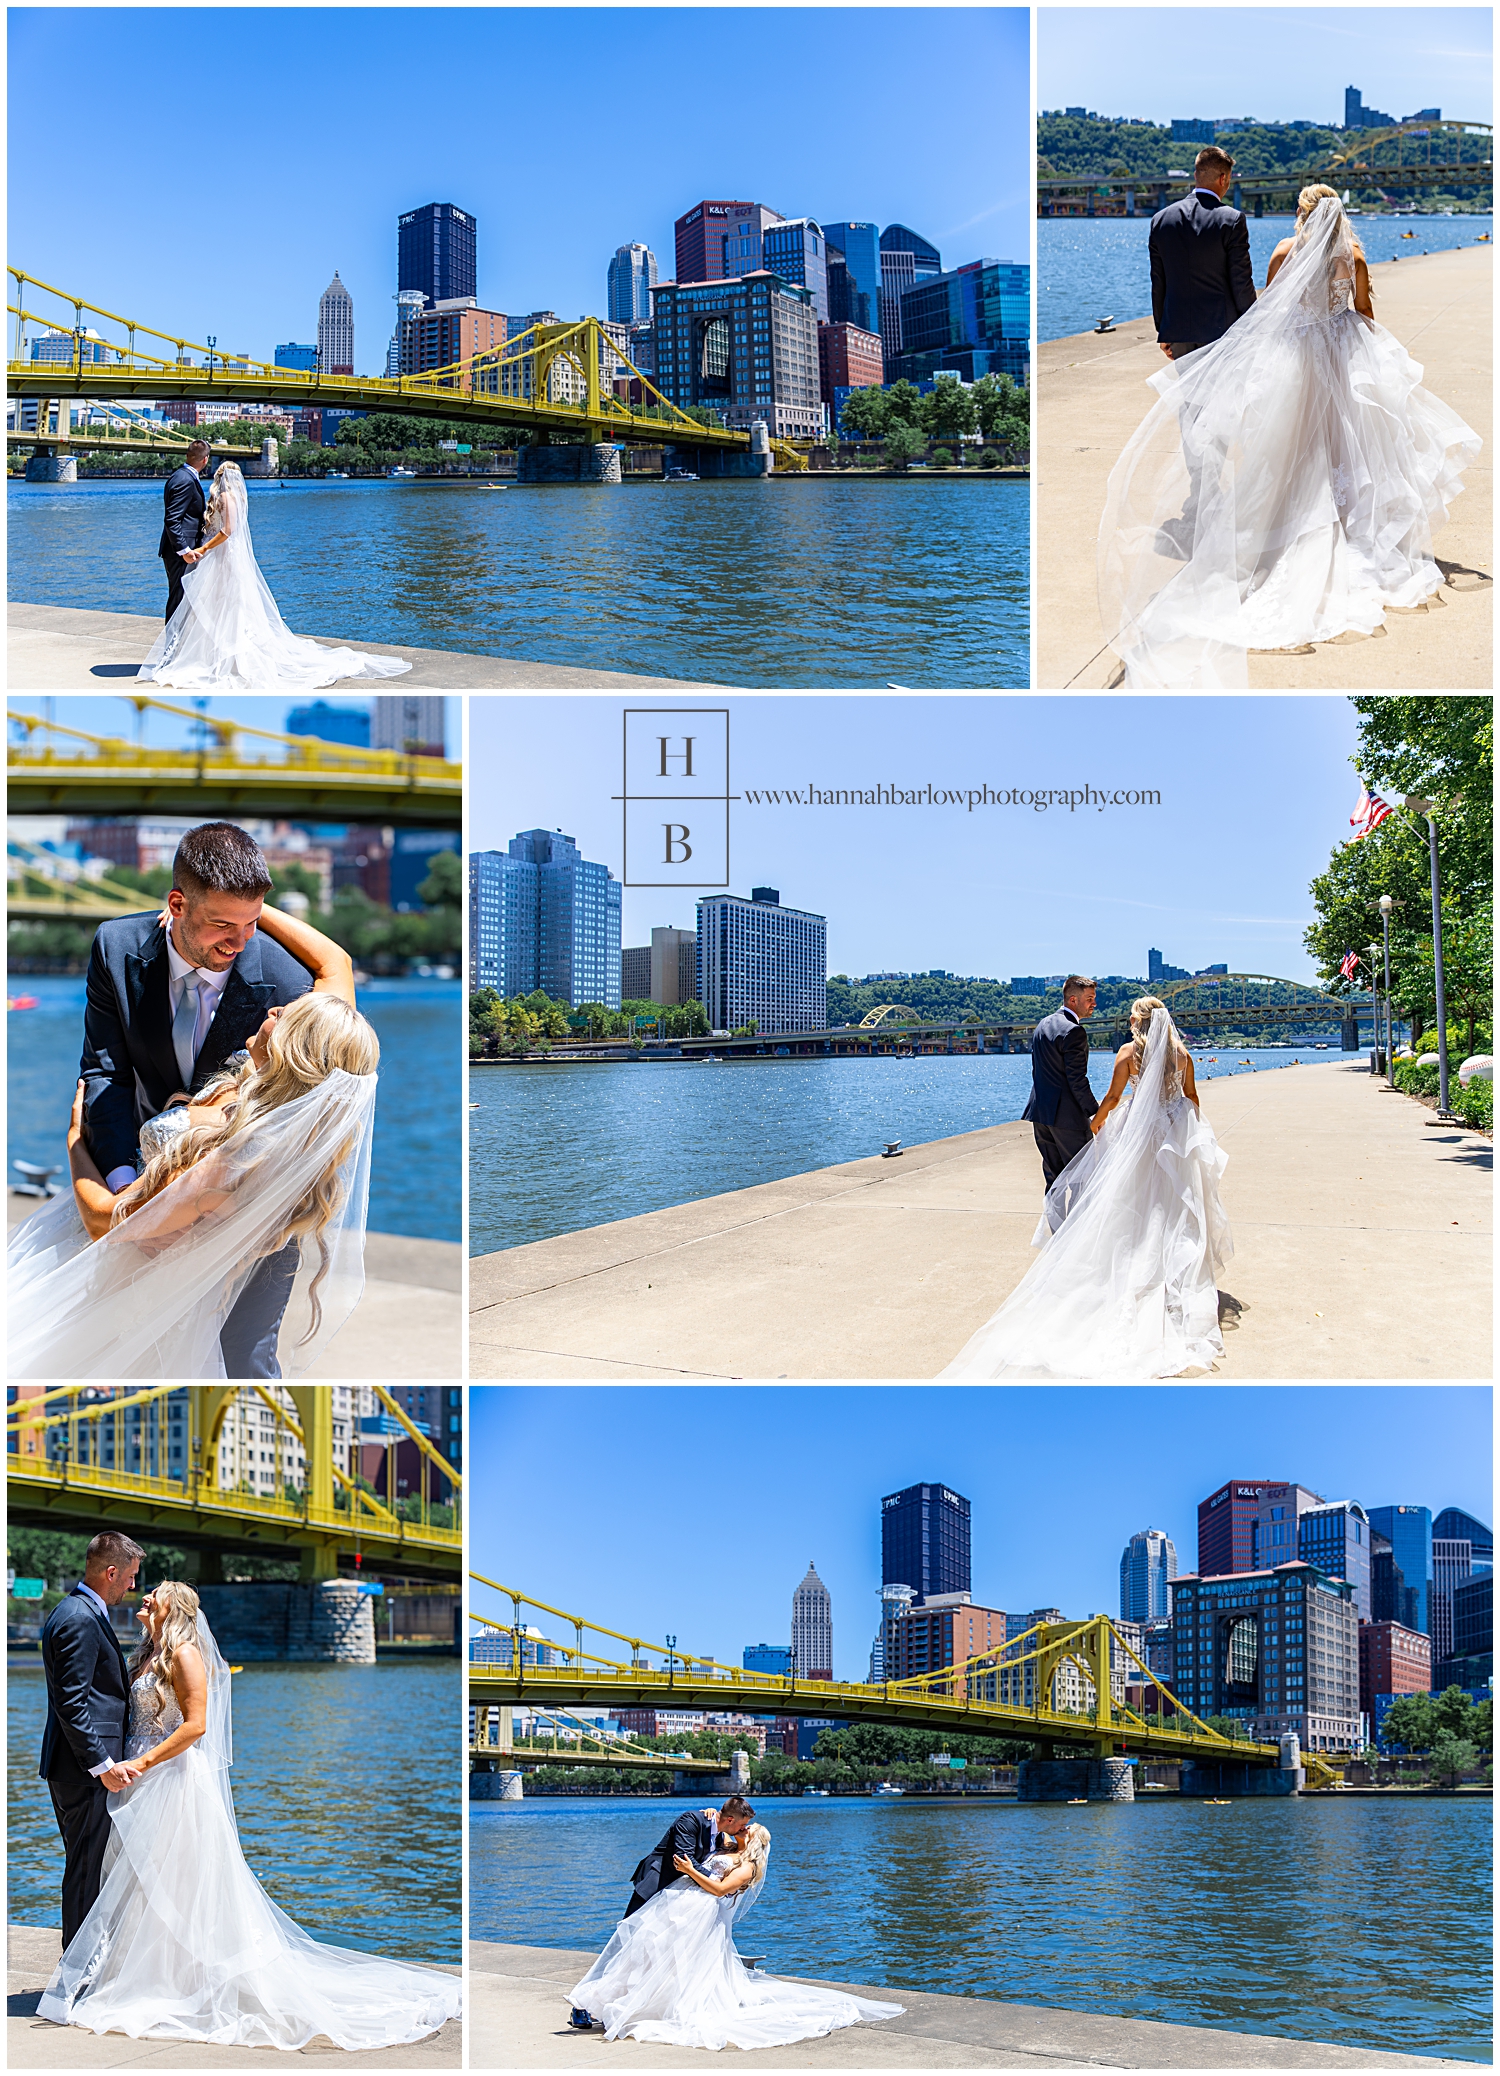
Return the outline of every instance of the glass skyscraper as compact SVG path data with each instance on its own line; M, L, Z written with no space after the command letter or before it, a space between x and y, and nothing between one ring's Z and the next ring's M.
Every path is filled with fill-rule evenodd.
M922 383L947 370L971 383L988 373L1007 374L1020 385L1029 379L1030 266L984 259L914 284L900 296L900 353L893 359L887 347L889 378Z
M827 271L824 236L821 225L814 219L804 217L780 222L766 227L761 238L762 266L784 281L809 290L817 321L829 322Z
M1174 1542L1163 1532L1148 1528L1134 1534L1122 1554L1120 1565L1120 1612L1122 1620L1141 1623L1166 1616L1171 1612L1169 1585L1177 1576L1177 1556Z
M971 1590L970 1501L943 1485L921 1483L884 1497L881 1502L882 1576L883 1586L907 1585L922 1599L966 1592Z
M879 227L869 222L825 223L822 227L826 244L843 255L848 275L849 308L839 311L830 309L829 322L845 321L871 332L879 330L880 261Z
M942 273L941 254L931 243L902 224L892 224L881 233L879 243L880 262L879 329L888 361L903 349L901 303L907 290Z
M398 290L420 290L429 305L477 296L477 223L475 217L452 204L430 203L398 218Z
M1372 1620L1371 1536L1366 1512L1357 1502L1329 1502L1303 1512L1299 1515L1297 1553L1300 1560L1314 1565L1332 1577L1345 1579L1353 1589L1355 1607L1360 1622Z
M608 319L614 323L634 324L650 322L652 314L652 291L657 284L658 268L655 255L644 243L636 242L617 249L609 264L607 281Z
M559 832L536 829L514 836L507 851L474 852L469 859L469 924L471 985L493 988L506 999L540 990L574 1008L590 1002L618 1010L621 999L621 886L604 865L583 859L573 839Z
M1368 1513L1369 1526L1390 1542L1394 1565L1402 1574L1405 1586L1414 1596L1411 1625L1425 1635L1431 1635L1431 1603L1433 1522L1430 1510L1425 1507L1392 1505L1370 1509Z

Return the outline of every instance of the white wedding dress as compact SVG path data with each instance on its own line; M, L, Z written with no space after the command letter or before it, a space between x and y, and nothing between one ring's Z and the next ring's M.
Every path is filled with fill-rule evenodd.
M1041 1251L1009 1298L940 1375L945 1381L1014 1378L1141 1380L1209 1370L1224 1351L1218 1316L1218 1273L1233 1254L1232 1238L1217 1188L1229 1161L1184 1089L1175 1061L1178 1037L1168 1012L1158 1008L1152 1018L1139 1074L1099 1131L1063 1171L1049 1192L1032 1244Z
M435 1969L321 1943L299 1928L266 1894L242 1855L228 1777L232 1753L229 1670L200 1612L199 1641L210 1676L207 1733L199 1742L109 1797L111 1827L99 1897L58 1964L37 2011L54 2023L145 2039L298 2050L322 2036L344 2050L378 2049L417 2042L460 2013L461 1980ZM174 1700L162 1707L148 1674L131 1685L127 1758L153 1749L182 1722ZM294 1757L297 1725L287 1724L287 1752Z
M1423 371L1391 332L1354 310L1356 246L1340 203L1327 197L1313 206L1274 281L1222 338L1150 378L1159 399L1133 434L1110 476L1098 543L1099 599L1105 638L1124 663L1126 689L1245 689L1249 652L1284 649L1379 629L1385 610L1418 608L1443 585L1432 542L1483 443L1453 410L1421 386Z
M377 679L404 674L413 667L405 661L322 644L293 634L284 622L257 563L251 542L246 486L237 465L224 462L216 472L202 537L206 540L222 527L229 536L182 575L183 601L154 644L138 673L137 681L182 690L242 691L313 690L351 679Z
M605 1949L571 1993L571 2002L603 2025L606 2037L718 2050L726 2046L749 2049L791 2044L859 2023L899 2017L904 2006L868 2000L813 1985L758 1975L747 1969L734 1948L731 1928L760 1895L769 1855L769 1837L756 1825L764 1844L748 1846L760 1868L750 1888L719 1899L685 1877L662 1889L617 1927ZM704 1871L719 1878L741 1863L738 1855L718 1854L704 1862Z
M302 1241L301 1264L282 1323L278 1354L284 1376L299 1376L318 1360L361 1297L376 1076L335 1071L308 1093L257 1120L250 1131L228 1149L211 1151L120 1224L90 1243L70 1188L12 1229L7 1242L7 1367L11 1379L215 1379L225 1375L219 1333L259 1262L280 1249L292 1216L334 1165L338 1205L319 1240Z

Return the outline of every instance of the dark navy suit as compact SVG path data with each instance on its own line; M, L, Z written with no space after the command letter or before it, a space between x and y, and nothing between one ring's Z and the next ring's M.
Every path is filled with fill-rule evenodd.
M172 1039L172 1013L167 937L156 912L109 920L95 934L88 972L84 1046L79 1072L85 1083L85 1115L90 1151L103 1176L136 1161L140 1123L164 1110L183 1082ZM196 1093L259 1028L271 1006L288 1004L312 987L309 971L271 940L258 932L238 955L195 1063L188 1094ZM296 1272L298 1249L293 1243L259 1264L224 1323L220 1337L226 1375L232 1378L277 1378L276 1338Z
M718 1835L716 1823L698 1812L688 1812L678 1817L670 1830L653 1850L638 1864L632 1876L632 1893L624 1915L629 1917L661 1889L686 1878L673 1864L674 1854L686 1857L702 1870L702 1864L713 1852Z
M1210 191L1197 189L1167 206L1152 219L1149 240L1153 310L1159 342L1176 344L1180 351L1193 350L1221 338L1256 301L1245 212L1217 201Z
M1068 1163L1090 1140L1089 1120L1099 1105L1088 1081L1088 1034L1073 1010L1063 1007L1042 1020L1034 1031L1031 1047L1033 1087L1022 1117L1033 1124L1034 1137L1043 1161L1045 1185L1049 1190Z
M182 579L186 567L180 551L198 546L207 499L198 473L184 462L167 478L164 490L164 522L158 553L164 562L169 588L164 618L169 621L183 600Z
M128 1716L129 1678L124 1655L110 1622L77 1586L48 1616L42 1628L41 1653L47 1692L47 1712L38 1772L48 1783L65 1851L62 1903L62 1943L66 1949L98 1897L109 1830L107 1792L91 1769L124 1756Z

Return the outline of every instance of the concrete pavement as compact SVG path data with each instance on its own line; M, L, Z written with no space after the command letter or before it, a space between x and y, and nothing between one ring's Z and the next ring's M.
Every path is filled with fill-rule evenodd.
M239 2068L265 2070L275 2064L274 2053L265 2049L134 2039L122 2034L94 2035L77 2026L59 2026L36 2017L36 2006L60 1955L60 1931L12 1924L8 1931L8 2011L6 2037L7 2068L85 2071L110 2069L204 2071ZM353 2052L341 2050L325 2039L298 2050L295 2057L332 2069L418 2070L462 2067L462 2021L454 2020L420 2042L398 2048ZM441 1971L457 1975L462 1970L451 1966Z
M460 1244L372 1232L366 1235L366 1285L359 1305L321 1358L305 1373L312 1381L453 1379L462 1375L463 1349L462 1279L463 1255ZM7 1231L39 1208L35 1200L6 1194Z
M102 689L110 681L132 681L162 628L156 617L12 602L8 609L8 687L14 692ZM572 689L594 687L609 690L652 688L680 693L723 687L698 687L686 681L560 667L470 653L350 641L339 635L316 634L312 638L367 654L398 657L412 663L412 670L397 681L404 688L427 686L449 689Z
M1415 256L1370 268L1376 315L1425 368L1424 385L1459 413L1486 442L1434 547L1447 579L1435 602L1414 612L1387 612L1381 633L1314 645L1308 654L1251 655L1248 678L1251 690L1487 689L1492 685L1493 471L1492 324L1492 246ZM1121 666L1106 646L1097 608L1095 542L1109 471L1154 398L1145 381L1163 365L1151 319L1131 320L1108 335L1086 334L1040 344L1036 388L1037 545L1034 559L1038 689L1108 689L1120 681Z
M470 1373L474 1379L933 1379L1024 1275L1043 1193L1031 1127L1015 1122L914 1147L898 1159L868 1158L476 1258L470 1264ZM1429 1124L1430 1111L1340 1059L1219 1080L1200 1075L1204 1111L1231 1160L1222 1190L1237 1248L1220 1295L1227 1351L1213 1374L1230 1383L1271 1379L1488 1379L1491 1375L1491 1141L1476 1132Z
M1024 2067L1150 2069L1302 2069L1464 2066L1456 2062L1341 2047L1316 2039L1292 2040L843 1982L823 1985L904 2006L903 2015L783 2047L733 2052L733 2065L791 2069L999 2069ZM702 2050L629 2041L606 2042L602 2032L574 2033L567 2025L566 1993L595 1959L592 1953L469 1941L469 2065L471 2069L683 2069L703 2067ZM1308 2013L1309 2034L1320 2030L1322 2014Z

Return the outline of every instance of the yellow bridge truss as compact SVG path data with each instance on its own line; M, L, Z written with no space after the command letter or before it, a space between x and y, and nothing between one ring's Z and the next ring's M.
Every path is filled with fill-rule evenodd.
M1279 1745L1226 1738L1185 1708L1102 1614L1080 1621L1038 1624L1003 1647L905 1681L856 1684L745 1671L606 1627L471 1571L470 1578L513 1602L510 1623L471 1616L512 1639L509 1666L469 1665L469 1702L478 1708L541 1705L816 1716L972 1736L1090 1749L1102 1757L1129 1752L1150 1759L1231 1760L1262 1766L1279 1765ZM1125 1683L1150 1687L1160 1702L1154 1718L1130 1709L1113 1695L1116 1666L1122 1660L1135 1669ZM1085 1713L1057 1707L1057 1677L1072 1667L1093 1694ZM522 1623L526 1607L573 1627L573 1642L553 1641ZM585 1648L586 1634L629 1646L628 1661Z
M658 444L665 441L748 453L749 432L705 425L666 398L632 362L598 319L535 324L497 348L422 374L393 377L342 376L277 367L168 334L10 267L8 273L15 286L13 352L6 369L9 395L50 400L77 396L116 400L223 397L226 407L253 402L433 417L485 427L526 429L536 436ZM22 357L28 322L73 333L71 362L33 362ZM71 325L27 308L27 290L37 290L72 309ZM46 436L46 445L87 447L92 436L65 429L66 412L58 412L59 431ZM644 401L636 406L617 397L611 385L616 371L638 380ZM782 468L805 468L805 455L788 441L771 441ZM85 317L101 319L124 336L85 339ZM173 349L171 356L151 350L142 340ZM203 366L191 365L190 354L203 355Z
M458 826L462 816L462 765L447 759L371 750L260 728L142 695L122 695L136 712L136 740L96 734L13 708L7 719L24 731L24 742L7 747L9 812L100 814L162 810L201 813L264 813L434 828ZM210 738L196 747L172 750L148 746L142 738L145 714L154 709L202 723ZM275 754L261 753L250 745L275 745ZM137 894L135 912L151 904Z
M494 1761L498 1766L548 1763L570 1767L599 1766L636 1770L721 1775L727 1771L727 1762L650 1750L625 1733L611 1736L584 1722L570 1711L534 1710L532 1719L550 1727L550 1742L533 1736L517 1738L511 1728L511 1710L478 1707L470 1762L481 1766ZM495 1739L489 1736L492 1717L497 1718Z
M387 1494L369 1492L334 1461L332 1386L284 1386L295 1410L262 1385L187 1386L164 1384L133 1389L121 1386L12 1387L17 1395L7 1409L7 1506L12 1523L70 1529L120 1527L141 1537L203 1548L249 1550L298 1558L303 1578L337 1577L341 1561L438 1578L460 1576L462 1547L460 1511L462 1479L382 1385L370 1386L386 1413L416 1445L423 1469L414 1520L398 1511L395 1449L386 1448ZM306 1461L303 1490L269 1496L219 1484L219 1445L225 1418L241 1392L254 1393L275 1415L274 1461L281 1472L284 1431L301 1443ZM453 1525L436 1522L431 1494L436 1475L451 1484ZM179 1468L168 1452L172 1398L185 1405L176 1431L182 1450ZM105 1423L110 1424L113 1464L103 1463ZM140 1408L138 1421L127 1423L124 1415Z

